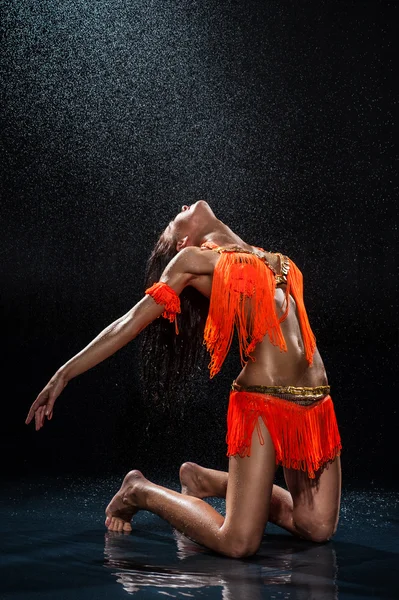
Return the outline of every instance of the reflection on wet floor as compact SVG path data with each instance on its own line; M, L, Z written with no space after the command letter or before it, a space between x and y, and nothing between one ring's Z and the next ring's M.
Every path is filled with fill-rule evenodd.
M201 596L212 588L216 588L212 597L219 597L225 600L256 600L264 597L267 592L270 598L274 597L293 598L321 598L332 599L337 598L336 573L336 554L333 546L329 544L318 547L300 543L282 536L272 535L264 544L256 557L239 561L221 557L204 551L194 543L175 533L177 552L171 552L168 559L161 564L154 562L157 556L148 557L149 561L145 565L136 557L129 540L108 533L106 537L105 554L117 580L127 592L133 595L147 588L157 589L168 593L169 597L178 598L200 596L195 591L202 591Z
M0 600L50 599L54 600L120 598L203 598L226 600L256 600L265 598L346 600L366 598L399 599L397 572L399 564L399 534L398 493L385 490L361 491L353 490L344 492L340 527L334 541L320 546L296 539L274 526L269 526L260 550L255 557L239 560L221 557L204 549L173 530L157 517L143 512L136 516L134 530L130 535L105 532L102 524L104 506L120 482L115 477L101 480L32 480L21 485L8 484L2 492L1 534L3 555L0 567ZM223 500L212 500L212 505L223 510Z

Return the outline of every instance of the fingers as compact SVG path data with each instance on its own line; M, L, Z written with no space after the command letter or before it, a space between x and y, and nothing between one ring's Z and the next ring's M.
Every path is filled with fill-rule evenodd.
M53 409L55 401L67 384L66 378L61 374L57 372L50 380L43 390L39 394L29 410L25 423L28 424L35 418L35 422L36 430L39 430L43 426L45 418L51 421L53 414Z
M39 429L39 425L40 421L39 416L39 408L35 411L34 415L35 421L35 430L38 431Z
M35 421L35 429L38 430L43 426L46 416L48 420L51 420L53 416L52 406L48 405L38 406L34 403L31 408L25 421L26 424L29 424L34 417Z
M32 405L28 413L25 423L28 424L35 418L35 425L37 431L43 426L46 415L49 420L53 417L53 408L56 398L51 398L51 393L47 390L43 390L38 396L35 401Z
M41 427L43 427L45 421L46 413L46 406L44 406L41 413Z
M46 405L42 406L41 406L36 410L35 415L35 427L36 431L40 430L43 427L45 419L46 414L45 416Z
M35 408L34 407L36 403L37 402L33 403L28 413L25 423L28 424L31 422L34 416L35 412Z
M28 424L32 421L33 417L37 418L36 417L36 413L39 407L46 403L47 403L48 398L47 393L45 396L43 392L41 392L31 406L27 417L25 423Z
M43 425L44 417L44 413L45 407L41 406L36 410L35 417L35 426L37 432Z
M50 414L52 415L54 403L55 403L55 398L51 399L52 398L49 398L45 408L45 414L49 419Z

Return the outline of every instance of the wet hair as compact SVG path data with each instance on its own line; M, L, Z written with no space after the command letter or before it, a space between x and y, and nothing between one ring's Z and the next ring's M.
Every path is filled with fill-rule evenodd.
M175 333L175 325L162 317L157 319L147 326L141 334L142 344L141 376L147 398L164 411L170 414L182 414L186 395L185 390L187 385L197 372L205 366L207 361L207 356L203 340L204 328L209 306L209 300L192 287L187 286L180 295L181 313L177 315L179 334ZM177 253L176 246L177 241L168 226L160 236L148 260L145 275L145 290L159 280L166 266Z

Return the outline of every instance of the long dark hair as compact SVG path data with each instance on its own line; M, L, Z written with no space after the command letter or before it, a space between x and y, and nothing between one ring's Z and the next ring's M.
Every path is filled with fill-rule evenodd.
M175 325L162 317L157 319L145 328L141 336L142 344L141 376L147 399L153 402L164 411L175 414L183 412L185 392L185 388L195 376L198 371L204 368L207 360L207 355L203 341L204 328L209 306L209 300L189 285L180 295L181 313L177 315L179 334L175 334ZM159 280L166 266L177 253L175 240L169 231L165 231L161 235L148 260L145 275L145 290Z

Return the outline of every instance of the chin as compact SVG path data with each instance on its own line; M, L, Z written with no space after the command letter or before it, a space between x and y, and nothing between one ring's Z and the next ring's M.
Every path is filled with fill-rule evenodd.
M214 216L214 214L209 204L204 200L198 200L197 202L192 205L191 209L201 210L201 211L205 210L206 211Z

